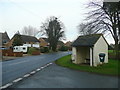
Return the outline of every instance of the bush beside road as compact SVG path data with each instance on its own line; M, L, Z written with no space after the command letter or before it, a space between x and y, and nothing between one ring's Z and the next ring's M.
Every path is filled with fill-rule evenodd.
M116 54L114 50L108 50L108 53L109 59L115 59L116 58ZM120 56L119 54L119 58L120 60ZM120 49L119 52L120 54Z

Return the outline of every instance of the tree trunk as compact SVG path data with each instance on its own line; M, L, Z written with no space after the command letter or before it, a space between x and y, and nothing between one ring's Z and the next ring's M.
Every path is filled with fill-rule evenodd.
M57 46L57 42L54 42L52 46L52 49L55 53Z
M119 60L120 59L119 56L119 47L118 40L115 40L115 56L116 60Z

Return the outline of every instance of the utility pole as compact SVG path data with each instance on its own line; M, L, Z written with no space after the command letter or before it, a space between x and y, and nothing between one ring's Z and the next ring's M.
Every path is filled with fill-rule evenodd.
M0 33L0 61L2 61L2 48L1 50L2 46L2 33Z

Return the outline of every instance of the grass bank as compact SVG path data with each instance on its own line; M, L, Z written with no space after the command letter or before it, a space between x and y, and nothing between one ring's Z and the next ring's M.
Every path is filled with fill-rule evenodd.
M115 50L108 50L108 55L109 59L115 59L116 57L116 55ZM119 53L120 55L120 50L119 49ZM119 60L120 58L120 57L119 55Z
M120 72L118 72L118 63L120 63L120 61L109 59L109 63L105 64L95 67L91 67L88 65L82 65L84 64L80 65L77 65L71 62L71 56L69 55L67 56L65 56L55 61L55 63L61 66L73 69L83 71L96 73L100 74L109 75L114 75L115 76L120 75Z

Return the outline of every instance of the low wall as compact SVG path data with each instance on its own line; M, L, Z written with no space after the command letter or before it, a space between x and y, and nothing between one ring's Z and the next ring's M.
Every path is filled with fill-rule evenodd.
M23 53L21 52L13 52L13 50L12 49L8 49L6 50L2 50L2 55L5 56L9 56L22 57L23 55Z
M40 52L39 51L36 51L32 52L32 55L40 55Z

